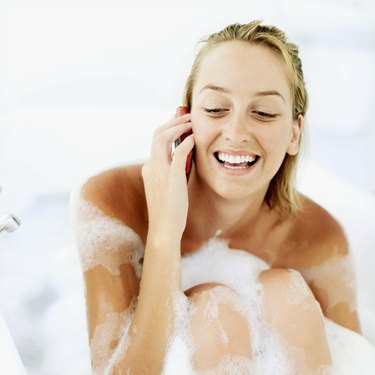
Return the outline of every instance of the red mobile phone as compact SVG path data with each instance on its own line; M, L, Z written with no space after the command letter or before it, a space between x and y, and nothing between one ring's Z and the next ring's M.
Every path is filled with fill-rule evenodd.
M190 152L187 157L185 169L187 176L190 172L193 159L194 147ZM181 106L179 107L178 107L176 112L176 116L182 116L188 113L189 113L189 109L185 106ZM174 142L174 147L177 147L186 137L192 133L191 131L189 132L184 134Z

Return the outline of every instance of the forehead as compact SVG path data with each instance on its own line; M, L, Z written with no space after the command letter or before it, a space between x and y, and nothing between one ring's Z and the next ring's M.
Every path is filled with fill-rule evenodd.
M213 84L218 86L225 87L236 93L243 95L250 95L254 92L262 91L275 90L279 92L286 98L290 99L291 93L287 66L281 55L274 51L270 47L238 41L231 41L229 42L223 42L216 46L212 47L203 57L199 64L193 92L198 93L206 84Z

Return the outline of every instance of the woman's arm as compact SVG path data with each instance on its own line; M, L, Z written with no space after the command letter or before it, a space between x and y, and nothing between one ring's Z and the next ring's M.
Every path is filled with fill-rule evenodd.
M180 245L182 234L186 224L187 208L187 192L185 170L186 156L193 146L192 137L186 139L176 150L172 162L170 158L170 143L190 128L189 117L172 120L156 131L150 160L142 167L142 173L147 201L149 224L143 264L142 276L137 274L134 252L137 247L136 236L129 235L129 229L124 223L127 214L122 211L120 220L107 201L116 202L115 189L110 183L107 189L103 189L103 179L99 177L92 179L83 187L82 198L96 209L87 215L77 214L77 229L84 232L79 245L81 253L90 252L82 255L86 290L86 296L91 355L93 369L96 373L115 374L125 373L136 374L160 374L162 370L168 342L174 330L174 303L180 291ZM121 199L126 196L129 203L129 212L134 212L134 197L125 190ZM104 208L108 223L103 223L103 215L97 207ZM114 231L113 226L116 221L117 225Z
M360 333L360 325L357 310L357 298L355 273L353 260L351 256L347 239L343 229L339 223L326 211L319 209L317 214L312 214L308 217L315 222L314 227L309 240L310 245L306 257L308 265L299 269L308 283L316 298L320 304L324 315L333 321L347 328Z
M348 244L344 244L344 238L343 236L341 246L337 246L335 251L320 264L303 271L304 276L306 277L314 294L321 306L323 313L326 317L339 324L356 332L361 333L360 323L357 311L357 298L355 274L353 260L350 254ZM326 244L327 248L333 248L336 246L332 243L331 245Z

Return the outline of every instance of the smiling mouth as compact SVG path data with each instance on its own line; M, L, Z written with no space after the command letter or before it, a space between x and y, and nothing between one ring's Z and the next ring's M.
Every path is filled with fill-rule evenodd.
M219 156L219 152L215 152L214 155L216 159L220 164L226 168L231 169L247 169L252 167L260 158L260 156L256 155L252 157L242 157L242 159L237 158L236 160L235 158L229 159L225 157L221 152Z

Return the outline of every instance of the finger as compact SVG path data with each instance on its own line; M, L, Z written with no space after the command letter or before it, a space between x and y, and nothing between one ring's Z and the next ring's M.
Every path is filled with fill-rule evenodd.
M170 157L172 149L172 143L179 139L182 135L186 133L190 133L192 128L192 124L190 123L183 124L177 127L170 128L159 134L155 136L153 140L152 151L153 156L160 159L158 160L170 161Z
M194 138L194 134L191 134L185 138L181 144L177 147L173 156L172 163L172 167L178 169L178 171L181 167L183 171L185 168L187 157L190 152L193 148L195 144Z
M191 129L190 131L183 133L181 136L171 143L171 157L173 158L174 153L177 147L181 144L184 139L192 133Z
M190 122L191 118L191 115L192 114L188 113L182 116L178 116L173 118L169 121L163 125L159 127L155 130L155 134L156 134L160 133L169 128L174 127L181 124L188 122Z

